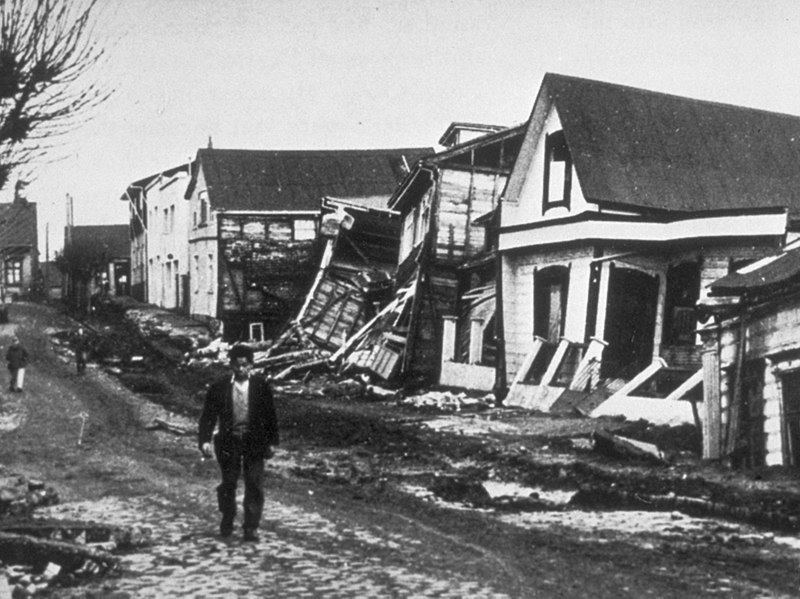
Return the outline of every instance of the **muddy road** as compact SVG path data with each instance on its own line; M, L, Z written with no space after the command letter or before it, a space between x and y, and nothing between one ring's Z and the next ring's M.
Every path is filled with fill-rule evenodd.
M192 428L200 406L201 388L215 373L176 369L167 362L149 359L135 371L116 372L94 365L79 377L61 340L76 324L50 307L20 303L11 306L11 325L0 325L2 350L15 330L32 355L24 394L0 395L0 464L5 470L45 481L59 492L60 504L37 510L37 517L79 519L150 529L152 542L123 554L121 576L76 581L47 593L56 597L683 597L800 597L800 550L794 531L776 530L728 519L696 516L681 510L656 511L645 501L652 496L723 493L689 467L621 463L592 453L588 441L594 428L626 427L625 423L577 419L556 419L499 409L453 414L413 409L393 403L344 400L325 393L324 385L292 383L275 387L283 445L268 465L266 519L259 544L243 544L238 533L230 540L218 539L214 492L218 474L213 461L201 462L194 436L175 432ZM793 501L794 473L778 481L755 481L750 486L758 499L785 506ZM575 499L596 489L621 487L636 482L627 495L643 499L622 509ZM152 425L158 421L174 424L171 430Z

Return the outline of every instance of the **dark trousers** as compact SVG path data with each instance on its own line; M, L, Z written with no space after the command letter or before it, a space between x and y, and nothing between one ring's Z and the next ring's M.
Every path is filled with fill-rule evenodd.
M223 521L232 522L236 513L236 492L238 480L241 474L244 482L244 498L243 505L244 513L243 528L256 529L260 524L265 496L264 491L264 457L260 455L254 455L250 450L246 438L228 437L223 438L217 437L215 441L215 452L221 471L222 481L217 488L218 505Z

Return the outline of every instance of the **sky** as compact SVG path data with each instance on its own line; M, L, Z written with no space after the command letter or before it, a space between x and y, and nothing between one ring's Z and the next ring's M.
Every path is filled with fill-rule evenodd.
M131 182L189 161L200 147L228 148L281 150L434 147L451 121L464 121L511 126L527 120L544 74L550 72L605 81L691 97L800 115L800 2L793 0L362 0L102 0L93 35L106 47L106 60L92 76L115 93L92 113L90 120L61 138L46 158L32 165L27 197L38 204L41 258L51 257L63 246L67 194L72 196L75 225L127 223L127 204L119 199ZM0 199L10 200L7 188Z

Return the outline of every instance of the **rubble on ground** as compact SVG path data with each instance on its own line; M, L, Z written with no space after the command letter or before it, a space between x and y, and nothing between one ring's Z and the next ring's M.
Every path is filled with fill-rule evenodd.
M35 508L55 505L60 501L57 492L40 481L30 480L21 475L9 473L0 468L0 575L0 597L25 597L47 592L53 587L72 584L88 577L119 573L120 561L113 551L144 545L150 543L150 531L146 529L139 530L111 528L91 522L55 522L33 518Z
M456 412L485 410L496 406L496 401L493 394L488 394L482 397L473 397L462 391L457 393L450 391L428 391L419 394L407 397L399 401L400 404L420 409L434 409L438 411L449 411Z

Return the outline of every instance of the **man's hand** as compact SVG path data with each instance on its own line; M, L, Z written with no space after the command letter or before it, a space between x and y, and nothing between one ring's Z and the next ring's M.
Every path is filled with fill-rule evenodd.
M204 458L211 458L212 456L212 448L211 443L207 442L201 446L201 452Z

